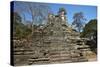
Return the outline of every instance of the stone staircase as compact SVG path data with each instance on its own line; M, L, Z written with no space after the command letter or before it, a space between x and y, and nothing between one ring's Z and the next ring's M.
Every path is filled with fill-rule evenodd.
M32 30L34 31L31 37L30 36L30 40L23 40L19 41L21 40L16 41L18 40L13 40L13 44L14 46L13 48L14 62L15 65L24 65L41 64L58 63L63 63L68 62L66 63L73 62L83 62L91 60L87 58L87 54L92 54L92 53L89 46L85 44L86 40L87 39L83 39L79 37L80 35L79 33L71 29L73 28L69 27L67 27L69 26L65 24L67 23L66 21L68 20L62 21L60 16L55 16L52 20L51 22L49 19L47 25L43 26L41 27L43 28L37 27L39 28Z
M19 47L19 45L15 47L14 48L14 63L17 65L25 65L29 64L27 65L36 64L42 64L57 63L64 63L68 62L66 63L73 62L81 62L90 61L88 60L90 59L86 58L86 54L90 52L91 52L90 48L89 46L85 44L85 39L83 39L79 38L79 34L78 33L75 33L71 34L66 34L69 35L64 37L48 36L48 38L44 36L43 35L42 41L39 40L33 43L28 43L27 45L31 44L31 47Z
M89 60L86 55L91 53L88 52L92 52L91 51L89 46L85 44L86 40L87 39L83 39L79 37L80 34L78 32L72 31L69 32L68 30L64 30L63 32L63 30L61 26L61 24L59 29L59 26L51 27L47 26L49 27L45 30L48 32L34 32L34 33L33 37L32 35L33 41L28 42L26 41L20 42L19 40L19 44L16 40L14 43L14 64L17 65L25 65L40 64L58 63L64 63L68 62L66 63L73 62L82 62L89 61ZM52 33L52 34L49 33L53 32Z
M16 46L16 48L14 48L14 63L17 65L24 65L22 64L26 65L29 64L27 65L36 64L41 64L56 63L60 63L69 62L67 63L72 62L84 62L89 60L85 58L83 54L85 50L89 51L88 48L90 48L85 46L87 45L83 46L83 44L84 44L82 40L75 36L71 34L70 36L68 33L68 37L63 37L65 38L61 37L53 37L55 36L51 37L50 35L50 38L45 39L45 35L43 39L42 37L43 40L41 42L41 46L39 43L40 41L37 41L37 43L34 42L31 47L27 48L19 47Z

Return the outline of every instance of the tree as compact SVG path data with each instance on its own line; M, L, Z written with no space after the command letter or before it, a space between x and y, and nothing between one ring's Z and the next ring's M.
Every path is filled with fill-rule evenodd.
M79 13L75 13L73 17L74 21L73 20L72 25L76 25L74 26L76 27L78 32L82 32L81 31L84 26L86 18L85 20L84 16L82 12L77 12Z
M21 24L21 20L22 20L20 15L16 12L13 13L13 19L14 17L13 22L13 37L15 37L19 39L21 39L27 37L27 34L28 36L31 32L31 30L26 26L22 23Z
M93 19L89 21L85 26L82 32L81 33L81 37L85 37L90 39L89 40L85 42L87 43L86 44L90 46L90 49L96 53L97 53L97 19Z
M16 12L13 12L14 20L14 22L21 22L22 20L21 16Z
M21 23L22 19L20 15L16 12L12 12L13 18L13 30L15 33L16 25L18 25L18 23Z
M33 24L37 24L42 23L42 21L47 19L47 16L50 10L49 11L50 7L49 8L48 4L39 3L25 2L15 2L15 10L19 12L21 14L23 14L23 18L25 19L25 17L28 18L24 15L28 15L27 14L31 16L32 23L32 30L33 32L33 27L34 25Z
M65 9L66 8L60 7L62 8L59 8L58 14L61 14L59 13L64 12L64 15L68 14L67 13Z
M89 21L85 26L81 35L81 37L93 37L93 39L97 38L97 19L93 19Z

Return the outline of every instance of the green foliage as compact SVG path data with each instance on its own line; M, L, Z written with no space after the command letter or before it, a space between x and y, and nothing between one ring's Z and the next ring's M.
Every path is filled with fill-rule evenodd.
M14 16L13 27L13 36L18 38L19 39L24 38L31 33L31 29L30 29L22 23L21 22L21 18L19 14L17 13L12 15L14 15L13 18Z
M24 38L31 33L31 29L29 29L25 26L23 24L19 23L19 24L15 26L15 37L20 38Z
M92 35L90 34L95 34L97 31L97 20L95 19L91 20L85 25L85 26L82 33L81 32L81 37L87 37Z
M61 9L60 7L58 13L60 13L64 11L65 16L67 13L65 9L66 8L61 7Z

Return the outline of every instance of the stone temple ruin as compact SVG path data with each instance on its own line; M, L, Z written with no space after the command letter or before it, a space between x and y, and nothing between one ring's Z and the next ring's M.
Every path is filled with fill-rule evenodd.
M68 22L65 15L64 16L64 11L61 11L59 15L55 15L51 14L48 15L48 21L46 26L41 26L38 30L38 31L36 30L35 29L32 37L32 40L29 40L28 43L25 39L22 43L22 41L19 41L19 43L16 41L14 41L14 64L17 65L25 65L30 64L28 65L35 64L44 64L55 63L76 62L81 62L95 60L93 59L89 59L88 55L94 54L91 51L89 46L85 44L86 39L84 38L80 38L79 35L81 35L77 32L72 30L72 28L68 26Z

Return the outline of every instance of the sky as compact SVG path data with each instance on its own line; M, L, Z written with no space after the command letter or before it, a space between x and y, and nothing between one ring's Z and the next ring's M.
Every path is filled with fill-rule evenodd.
M97 17L97 7L95 6L83 5L79 5L65 4L58 4L52 3L48 3L48 4L50 7L52 12L56 15L60 7L66 8L65 9L67 12L67 16L66 14L68 21L68 22L70 25L73 21L73 15L78 12L83 12L85 18L87 19L85 23L87 23L92 19L96 19ZM26 16L26 20L31 20L31 17L27 12L25 18ZM18 9L16 7L19 5L15 5L14 7L16 11ZM21 7L25 8L26 7L20 6ZM34 5L34 2L33 3Z
M67 16L66 14L68 21L68 22L70 25L73 21L73 15L78 12L83 12L84 16L87 20L86 19L86 23L92 19L96 19L97 17L97 8L98 7L94 6L80 5L64 4L50 4L51 8L52 6L52 11L56 14L60 7L64 7L66 9L67 13Z

